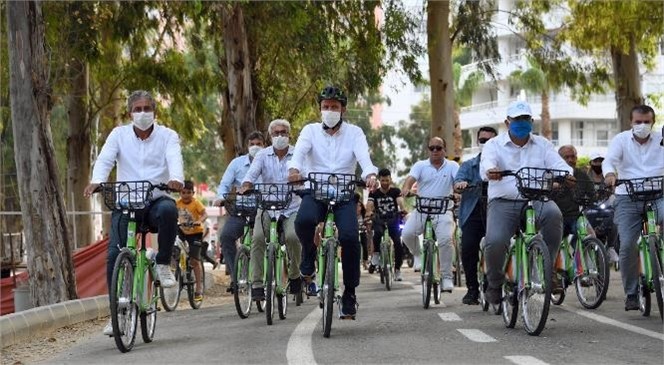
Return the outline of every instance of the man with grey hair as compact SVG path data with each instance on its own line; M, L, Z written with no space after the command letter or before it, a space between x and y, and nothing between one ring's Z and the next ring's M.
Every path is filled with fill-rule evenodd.
M154 184L167 183L170 189L177 191L181 190L184 181L183 164L179 137L175 131L155 123L156 107L155 100L148 91L139 90L132 92L128 99L127 110L132 118L132 124L116 127L109 135L94 165L91 182L84 190L84 197L90 197L99 184L106 181L113 167L117 162L117 181L135 181L146 180ZM175 279L169 267L172 250L176 236L178 213L174 200L164 192L155 189L149 210L139 219L144 218L151 231L158 231L158 252L156 259L158 277L162 286L167 288L175 286ZM126 246L127 237L128 215L115 210L112 215L107 261L107 284L110 288L115 261L122 247ZM107 335L113 335L110 319L103 332Z
M290 129L290 123L283 119L275 119L269 125L268 130L272 143L271 147L266 148L258 152L243 180L242 191L252 188L253 184L260 180L264 183L271 183L280 184L288 182L288 162L292 159L294 147L289 143ZM290 259L288 274L290 291L293 295L299 293L302 287L299 267L301 260L301 245L295 232L294 225L295 217L300 205L300 197L293 195L290 205L284 210L279 213L279 220L284 233L288 255ZM253 271L252 300L264 300L263 267L266 246L265 233L269 231L270 216L267 212L259 210L256 218L250 258Z

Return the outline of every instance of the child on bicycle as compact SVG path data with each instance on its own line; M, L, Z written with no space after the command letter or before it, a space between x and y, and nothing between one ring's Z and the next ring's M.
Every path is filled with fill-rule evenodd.
M176 203L178 211L180 232L179 233L182 240L187 242L189 246L189 255L194 272L195 278L195 301L203 301L202 283L201 256L204 227L204 223L207 218L205 207L200 201L193 197L194 193L193 181L186 180L183 188L180 193L180 198Z

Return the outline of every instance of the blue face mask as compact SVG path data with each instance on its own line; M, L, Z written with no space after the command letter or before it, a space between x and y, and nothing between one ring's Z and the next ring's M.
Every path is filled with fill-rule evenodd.
M532 123L528 120L521 120L518 119L510 121L509 126L509 130L512 135L517 138L521 139L527 137L532 130Z

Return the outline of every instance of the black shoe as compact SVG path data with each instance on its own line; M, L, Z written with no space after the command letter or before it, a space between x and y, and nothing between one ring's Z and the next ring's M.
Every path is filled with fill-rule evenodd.
M354 319L357 312L357 302L355 294L350 294L345 291L341 299L342 304L341 309L339 316L342 319Z
M639 310L640 305L639 304L638 296L636 295L627 295L626 299L625 300L625 311L634 310Z
M487 301L489 304L498 305L501 303L502 297L502 292L501 288L494 288L488 287L485 293L485 297Z
M289 279L289 290L290 294L298 294L301 292L302 288L302 279L299 277L295 279Z
M262 288L252 288L252 301L264 301L265 299L265 293L264 288L260 287Z
M235 292L235 283L231 282L229 286L226 290L227 294L228 293L234 294Z
M376 268L374 265L370 264L368 268L368 272L369 274L373 274L375 272Z
M476 289L468 289L467 293L466 294L462 299L462 303L468 305L478 305L479 303L479 291Z

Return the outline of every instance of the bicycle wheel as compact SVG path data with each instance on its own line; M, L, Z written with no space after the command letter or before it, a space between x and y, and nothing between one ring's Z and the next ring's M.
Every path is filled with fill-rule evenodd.
M177 246L173 249L173 253L170 265L171 270L175 278L176 284L170 288L164 288L163 286L159 286L161 303L166 311L174 311L177 307L179 303L182 286L182 272L180 266L180 251Z
M326 254L325 276L322 290L323 298L323 333L324 337L329 338L330 336L332 320L335 285L336 280L335 275L336 257L336 248L337 244L334 239L330 239L327 243L325 256Z
M245 247L241 247L236 255L233 276L233 282L236 284L233 292L235 307L240 318L244 319L248 317L251 311L251 297L252 281L249 270L250 263L249 250Z
M461 250L461 231L458 226L455 230L455 239L453 249L454 249L453 268L453 277L454 285L459 287L462 286L462 275L463 267L462 269Z
M558 293L554 293L552 292L551 296L551 300L552 304L557 305L561 305L566 297L566 290L565 285L563 282L564 278L563 278L558 274L560 273L553 273L553 275L558 275L558 278L561 283L561 285L563 285L562 291Z
M517 319L518 311L518 301L517 299L518 287L512 283L505 282L502 287L502 298L500 310L502 313L502 317L506 327L509 328L514 328Z
M391 259L389 247L388 243L383 241L381 244L381 253L382 269L381 278L382 278L386 288L389 292L391 290L392 280L390 259Z
M189 276L191 277L191 284L188 285L188 298L190 305L193 309L198 309L202 306L202 301L195 301L195 275L193 271L193 267L191 267ZM202 292L205 293L205 268L202 260L198 261L201 268L201 278Z
M157 312L157 302L156 287L152 276L152 272L148 269L145 274L142 304L148 304L146 311L141 311L140 316L142 338L145 343L149 343L153 341L156 326Z
M662 288L664 284L664 277L662 263L658 254L657 238L653 237L649 237L649 247L651 262L652 269L653 285L656 299L660 315L661 320L664 321L664 306L663 299Z
M121 352L125 353L131 350L134 344L137 326L138 314L138 308L133 298L134 272L134 259L132 253L128 250L124 249L120 253L116 260L113 271L111 286L112 290L110 294L110 309L113 331L113 335L117 347Z
M265 296L265 309L267 324L272 326L273 322L274 307L276 298L275 292L276 286L276 263L275 250L273 245L269 244L267 250L268 257L266 271L266 278L265 287L266 291Z
M638 291L639 306L639 310L641 311L643 316L650 316L651 302L650 292L648 288L647 283L645 276L641 275L640 277Z
M602 242L596 238L592 237L588 237L582 241L584 251L586 267L583 268L583 273L575 278L575 286L577 297L581 305L588 309L595 309L599 307L606 297L609 285L610 275L608 260L608 255Z
M432 292L435 304L440 304L441 300L442 283L441 282L442 278L441 274L439 270L440 266L440 257L439 252L436 246L432 251L435 253L435 258L432 258L432 267L431 272L436 273L434 276Z
M552 269L551 260L548 249L542 238L538 235L533 238L528 247L527 258L527 265L529 272L529 280L520 294L520 298L522 309L522 317L524 324L524 328L529 335L537 336L541 333L545 326L548 315L551 299L551 281Z
M423 308L428 310L430 303L431 295L433 283L433 276L432 247L434 243L427 241L424 245L425 257L425 261L423 264L421 279Z
M276 293L277 301L279 318L282 320L286 319L288 302L289 281L288 278L288 260L287 255L282 255L282 261L280 279L279 283L280 287L280 293Z
M488 311L489 303L486 299L485 293L488 286L486 275L484 272L484 257L483 252L480 248L479 253L479 258L477 266L477 276L480 306L484 312Z

